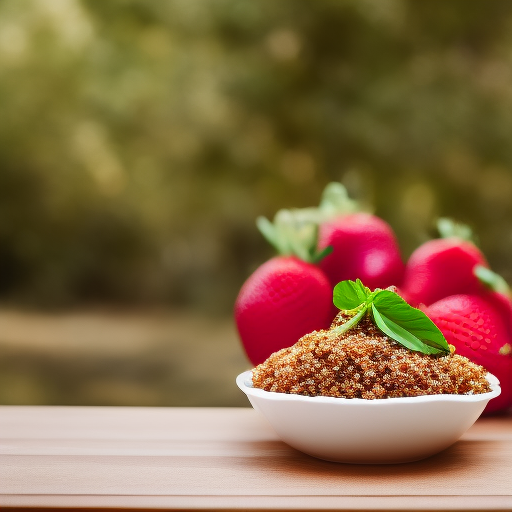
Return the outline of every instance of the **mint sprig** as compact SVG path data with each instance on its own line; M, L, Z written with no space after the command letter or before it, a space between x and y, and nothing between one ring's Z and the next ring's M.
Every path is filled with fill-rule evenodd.
M370 316L377 327L385 334L410 350L432 355L450 355L450 347L440 330L423 312L411 306L397 294L389 290L376 289L373 293L359 279L354 282L349 280L338 283L334 288L333 297L334 305L351 318L334 330L338 333L343 333L356 326L363 317Z
M363 285L359 278L356 282L349 280L342 281L335 286L333 293L333 302L336 307L344 312L348 312L358 308L363 304L371 294L371 290Z

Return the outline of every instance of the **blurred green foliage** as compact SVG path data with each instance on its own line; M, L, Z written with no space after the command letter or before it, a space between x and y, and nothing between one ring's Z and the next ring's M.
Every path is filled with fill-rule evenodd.
M512 282L512 3L507 0L323 0L319 3L308 0L165 0L0 0L0 296L6 302L58 305L98 301L176 304L227 313L242 282L254 268L272 253L253 226L256 215L272 216L278 208L315 205L326 182L341 179L353 195L369 205L396 229L405 257L431 235L436 216L452 216L473 226L494 269Z

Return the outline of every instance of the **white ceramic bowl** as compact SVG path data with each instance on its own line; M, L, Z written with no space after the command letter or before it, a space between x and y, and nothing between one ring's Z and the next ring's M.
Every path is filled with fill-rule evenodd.
M431 456L449 447L478 419L489 400L498 396L501 392L498 379L490 374L486 375L492 389L489 393L473 395L437 395L369 400L325 397L313 397L271 392L252 387L252 373L248 370L237 377L237 385L247 396L254 408L262 413L282 440L294 448L315 457L329 461L366 464L379 463L399 463L415 461Z

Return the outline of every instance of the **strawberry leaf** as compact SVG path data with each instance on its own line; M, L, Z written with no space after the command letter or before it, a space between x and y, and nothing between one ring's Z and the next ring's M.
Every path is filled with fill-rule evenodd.
M450 355L449 345L440 330L423 312L411 306L395 293L387 290L383 290L374 295L372 306L372 311L375 323L384 333L409 349L427 354L442 355Z
M437 229L442 239L443 238L459 238L466 241L471 242L475 245L478 245L478 241L476 236L468 225L455 221L449 218L442 217L437 220Z
M346 311L351 311L358 308L365 302L370 294L370 290L363 285L361 281L358 278L356 281L346 280L339 283L335 286L333 293L333 303L338 309Z
M277 231L274 225L265 217L259 216L256 220L256 224L259 231L270 244L275 248L278 253L281 253L281 247L280 245Z
M331 182L326 187L323 192L320 204L318 209L325 219L341 215L344 215L360 211L360 208L356 200L351 200L346 189L341 183Z
M317 250L318 234L318 225L321 220L320 214L316 208L305 208L303 209L283 209L278 211L275 216L273 222L264 217L258 217L256 220L257 227L266 240L274 247L279 254L289 256L295 256L304 261L312 263L317 263L333 249L327 248L320 252Z
M324 222L336 216L349 214L360 210L357 202L349 198L347 191L342 184L333 182L328 184L323 193L319 207L299 208L278 210L272 222L264 217L258 217L256 223L259 230L264 237L276 250L280 255L295 256L304 261L315 264L319 263L323 258L332 252L332 248L328 247L320 251L318 249L318 234L319 226Z
M477 265L473 270L474 275L478 278L480 282L492 290L507 296L510 296L510 288L506 281L500 275L485 267L481 265Z
M318 252L313 252L310 257L311 259L310 258L311 263L316 264L317 264L327 256L333 252L333 247L329 245L320 251Z

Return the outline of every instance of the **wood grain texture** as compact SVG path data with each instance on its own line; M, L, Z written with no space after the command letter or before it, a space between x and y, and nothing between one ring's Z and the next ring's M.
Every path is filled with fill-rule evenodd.
M281 442L263 419L252 409L45 407L0 407L0 507L44 507L209 509L388 510L512 510L512 416L480 419L452 448L426 460L402 465L348 465L320 461L300 453Z

